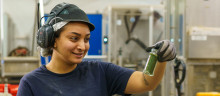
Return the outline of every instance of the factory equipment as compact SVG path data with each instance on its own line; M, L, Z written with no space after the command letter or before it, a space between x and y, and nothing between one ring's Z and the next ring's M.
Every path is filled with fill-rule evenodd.
M192 27L189 32L188 45L189 43L188 50L188 58L195 59L195 58L200 59L220 59L220 51L219 49L220 45L217 43L220 42L220 28L203 27ZM208 52L207 49L210 49Z
M164 9L162 5L128 5L111 5L106 8L103 12L103 40L104 38L103 53L105 55L107 55L108 61L118 65L136 70L143 71L143 69L147 60L148 55L149 55L146 51L147 46L151 46L163 38L164 38L164 23L163 21ZM149 94L149 96L160 96L161 92L161 91L160 87L155 92L151 92L145 93L143 94Z
M163 14L162 10L163 11L161 6L157 7L153 6L148 6L148 5L140 7L138 4L138 6L132 5L134 6L122 6L112 5L114 6L110 6L104 11L103 16L103 37L108 38L108 44L107 44L103 46L105 50L104 50L103 54L109 55L108 56L108 61L112 61L116 63L119 50L121 48L122 53L123 57L128 58L133 58L135 62L136 58L145 58L146 54L139 54L140 50L142 53L146 51L144 50L139 46L138 47L136 42L140 41L144 43L142 44L148 45L152 45L158 40L156 40L159 36L159 35L163 34L163 23L164 22L160 21L161 17L157 22L154 22L153 13L156 9L159 10L159 12ZM138 21L137 16L139 16L139 20ZM127 19L129 20L124 20ZM159 28L154 28L157 27ZM148 36L151 35L153 36Z
M2 75L3 77L8 76L22 76L28 73L29 72L30 72L39 67L39 59L38 59L34 57L6 57L2 60L4 60L4 62L2 66Z
M36 51L34 51L34 53L30 55L30 51L32 52L30 44L32 40L32 38L28 38L33 36L27 36L33 34L28 34L22 33L24 34L19 34L18 28L10 15L10 14L1 11L1 55L1 83L11 83L18 84L21 77L31 71L39 67L40 63L39 64L39 59L38 55ZM4 6L8 6L6 5L8 4L2 4L2 2L1 1L1 5L5 5L3 6L1 6L1 10L5 10L4 9Z
M194 96L198 93L196 92L212 92L217 91L217 93L220 89L220 83L219 81L220 77L219 72L220 74L219 68L220 70L220 57L219 52L220 52L218 48L220 47L219 45L220 39L220 28L212 27L191 27L188 33L188 39L187 44L188 44L187 58L188 70L190 70L187 77L188 77L187 84L187 89L191 89L187 91L188 93L188 95L186 96Z
M165 26L166 32L166 37L170 38L175 43L177 50L178 55L182 57L186 64L187 69L186 70L186 81L182 84L182 88L184 92L183 96L196 96L196 93L201 92L208 92L219 91L219 75L220 71L218 71L220 67L219 68L220 62L218 46L219 47L218 41L219 43L219 29L220 23L218 22L220 18L219 17L219 13L216 9L220 8L218 5L220 1L216 0L193 0L195 1L189 0L166 0L166 12L167 12L165 16L167 19ZM163 96L176 96L170 92L175 92L169 82L170 78L166 78L168 82L163 83L168 86L165 90ZM170 74L166 70L166 74ZM168 91L171 89L173 91Z
M220 0L186 0L186 20L186 29L187 33L186 38L186 50L185 55L186 59L186 63L188 67L186 85L187 92L186 96L196 96L196 93L201 92L219 92L220 88L220 74L219 76L220 70L219 45L220 37L219 32L220 34L220 21L219 23L220 17L219 19L220 14L218 10L220 6L217 5L220 4Z

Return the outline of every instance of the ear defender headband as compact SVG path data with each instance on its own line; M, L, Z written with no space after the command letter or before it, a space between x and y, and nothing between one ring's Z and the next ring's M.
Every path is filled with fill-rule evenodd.
M56 22L57 19L61 19L62 22L62 18L58 17L56 17L59 13L70 5L71 4L64 3L60 3L62 4L59 4L52 9L52 11L51 11L49 16L47 16L48 18L47 22L41 27L39 29L37 33L37 44L42 48L48 48L53 46L54 38L54 32L58 30L56 29L55 28L54 30L53 25L58 22Z

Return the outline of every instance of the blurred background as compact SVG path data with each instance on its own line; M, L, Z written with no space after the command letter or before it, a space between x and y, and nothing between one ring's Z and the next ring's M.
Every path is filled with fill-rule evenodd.
M142 71L149 55L140 44L144 44L146 46L150 46L161 40L167 39L173 42L177 49L177 59L168 62L165 74L161 83L156 90L140 94L134 94L131 96L218 96L212 94L219 94L220 90L220 50L217 48L220 48L220 10L220 0L61 0L0 0L0 23L0 56L1 60L0 73L0 92L4 93L4 88L8 88L10 93L15 96L17 91L12 91L13 88L16 89L22 76L42 65L46 64L50 61L50 57L45 58L41 56L36 43L36 34L40 24L39 20L43 16L49 14L51 9L56 5L63 2L75 4L76 5L86 12L90 20L96 27L95 32L91 32L90 49L84 60L97 60L111 62L120 66L137 70ZM201 92L210 92L205 95Z

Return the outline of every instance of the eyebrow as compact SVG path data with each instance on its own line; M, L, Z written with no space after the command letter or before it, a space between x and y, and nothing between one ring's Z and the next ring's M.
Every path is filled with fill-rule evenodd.
M82 35L76 32L72 32L70 33L74 34L78 36L80 36ZM85 35L88 35L86 36L90 35L90 33Z

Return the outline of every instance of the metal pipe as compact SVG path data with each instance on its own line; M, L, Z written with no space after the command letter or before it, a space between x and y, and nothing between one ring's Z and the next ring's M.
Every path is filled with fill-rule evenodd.
M170 34L169 36L170 32L170 20L171 6L171 0L165 0L164 9L165 7L165 14L164 12L165 18L164 22L165 24L165 37L166 39L170 38ZM167 69L170 69L171 71L170 66L167 66L166 69L168 71L165 71L164 77L162 81L162 94L160 95L165 96L170 96L169 91L170 93L169 89L171 88L169 82L170 84L170 79L169 75L170 77L169 72L171 72Z
M149 17L149 46L152 46L153 44L153 29L154 19L153 14L151 14ZM154 9L151 5L150 9L151 13L153 13ZM149 96L153 96L153 91L149 91Z
M0 19L1 23L1 49L2 47L1 52L1 73L5 72L4 71L4 57L3 59L4 55L3 54L4 50L4 46L3 48L4 44L4 32L3 19L3 0L0 0L0 7L1 5L0 10L1 18L0 16L1 20ZM4 74L2 74L2 77L4 77Z
M181 43L177 42L180 40L178 40L180 36L180 30L179 32L180 24L179 19L180 21L179 14L179 2L178 1L180 0L176 0L174 1L175 3L175 10L174 15L175 13L174 19L175 19L174 23L173 27L174 25L174 33L173 34L174 38L173 36L174 40L174 44L178 46L175 46L177 50L177 54L179 54L181 50L179 50L179 46L180 48L179 44Z
M42 18L44 15L44 11L43 0L39 0L40 7L39 5L40 9L40 15ZM42 26L45 22L45 19L43 17L42 20L40 21L41 23Z
M153 14L151 14L149 17L149 46L153 45L153 29L154 19ZM150 9L151 13L153 13L154 9L151 5Z
M34 54L34 51L35 47L34 49L35 41L35 33L37 29L36 27L39 21L39 13L38 15L39 11L39 3L37 2L35 13L34 22L33 35L32 33L33 38L32 41L32 49L30 55L31 56L35 55Z
M112 17L111 19L112 15L112 8L110 5L108 8L108 16L109 14L108 19L108 25L109 23L108 27L109 25L108 30L109 28L108 32L109 30L108 35L109 40L108 45L108 62L111 62L111 45L112 41L111 34L112 31L111 30L112 26L111 28L111 21Z

